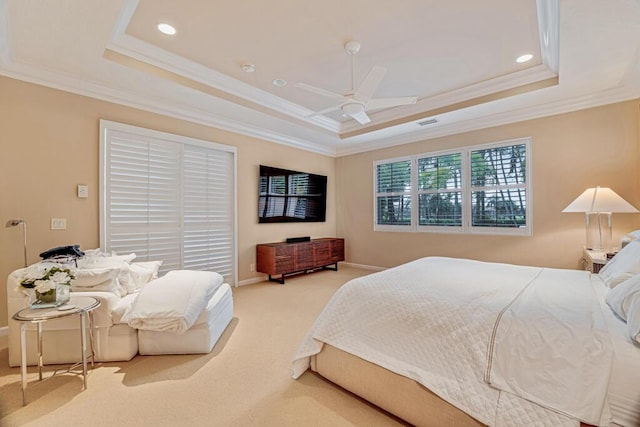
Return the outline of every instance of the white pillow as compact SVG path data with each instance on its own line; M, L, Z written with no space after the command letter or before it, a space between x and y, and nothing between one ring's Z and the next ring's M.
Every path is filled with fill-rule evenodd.
M599 275L607 287L612 288L640 272L640 240L634 240L628 244L610 260L606 263L604 267L599 271Z
M120 256L101 253L89 256L85 256L79 259L78 260L78 267L93 266L110 266L119 265L123 263L130 264L136 257L135 253Z
M117 278L120 273L120 267L112 267L110 268L80 269L76 269L74 273L75 279L71 279L71 291L76 292L83 292L102 291L111 292L120 296L120 292L118 288L118 280Z
M122 298L119 303L115 306L111 312L112 322L115 324L126 324L126 321L122 320L124 316L128 314L132 308L137 297L137 293L136 295L128 295Z
M120 296L125 296L133 286L131 283L131 279L129 269L129 264L136 256L135 252L127 255L117 256L108 255L106 256L96 256L84 257L78 260L78 268L100 268L117 267L121 270L118 276L118 287Z
M150 281L158 278L158 272L163 261L150 261L146 262L137 262L129 264L130 275L134 288L133 292L136 292L140 290Z
M629 333L631 338L640 344L640 293L636 293L634 298L632 299L627 317L627 324Z
M629 331L630 337L640 343L640 273L626 280L607 293L606 302L619 317L626 321Z

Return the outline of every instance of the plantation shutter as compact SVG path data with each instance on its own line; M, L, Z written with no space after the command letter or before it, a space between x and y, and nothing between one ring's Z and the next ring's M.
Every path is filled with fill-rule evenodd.
M184 145L184 243L183 268L188 269L215 271L226 277L231 276L233 263L233 226L234 222L233 183L229 178L233 176L233 157L232 153L206 149L201 147Z
M180 214L180 202L179 198L181 167L175 160L180 158L180 144L155 141L120 132L114 132L107 149L107 173L105 209L106 243L105 250L123 254L135 253L138 260L163 260L162 271L180 268L182 264L180 253L176 249L181 247Z
M418 168L418 204L419 208L418 225L422 226L443 227L462 227L462 206L463 202L462 179L462 153L453 153L437 156L418 158L417 162Z
M526 168L527 148L525 144L516 144L471 151L471 183L472 227L523 228L527 227L527 197Z
M121 254L136 253L135 261L162 260L161 273L176 269L187 269L215 271L223 275L227 282L234 284L236 279L235 222L235 149L219 149L222 145L210 143L191 143L188 138L102 121L101 132L101 248Z
M412 178L412 163L410 159L406 159L376 164L375 168L376 204L375 213L377 226L411 226L412 206L411 186Z

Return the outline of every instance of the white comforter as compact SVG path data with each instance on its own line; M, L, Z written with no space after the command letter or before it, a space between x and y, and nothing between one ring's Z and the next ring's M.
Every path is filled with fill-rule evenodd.
M309 356L319 353L324 342L419 382L438 395L487 425L494 426L540 425L551 426L577 426L580 420L593 425L608 425L610 418L606 395L612 356L612 349L601 310L587 273L578 271L535 268L458 259L432 257L418 260L399 267L353 280L339 289L318 318L312 330L298 349L293 365L293 374L296 379L309 367Z
M142 289L134 302L130 312L124 315L123 319L129 326L138 329L166 332L183 333L192 326L217 289L223 282L223 277L219 274L214 272L183 270L169 271L165 276L151 281Z

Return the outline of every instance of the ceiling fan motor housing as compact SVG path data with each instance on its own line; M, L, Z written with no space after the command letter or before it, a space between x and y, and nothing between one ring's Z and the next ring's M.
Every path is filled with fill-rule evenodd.
M363 103L357 102L349 102L342 105L341 108L344 113L351 116L365 111L365 106Z

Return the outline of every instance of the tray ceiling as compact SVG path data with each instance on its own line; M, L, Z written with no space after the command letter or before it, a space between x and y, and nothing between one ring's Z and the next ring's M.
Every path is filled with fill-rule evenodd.
M200 0L116 0L107 2L74 0L43 2L36 0L0 0L0 51L0 74L46 85L332 155L346 154L639 97L640 3L636 0L485 0L375 2L360 0L304 3L287 0L225 2ZM321 115L311 115L335 104L336 100L300 89L297 84L304 83L344 95L351 89L351 58L343 46L354 39L363 46L355 57L354 83L357 88L374 65L388 70L375 91L375 98L417 96L416 104L368 112L372 122L363 125L337 111ZM171 37L156 30L159 23L169 23L178 31ZM517 63L515 59L526 52L534 56L530 62ZM275 79L287 82L283 87L272 84ZM249 73L244 70L249 63L256 69Z

